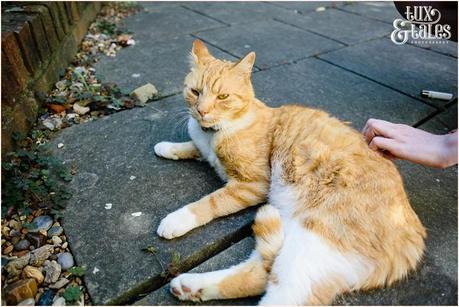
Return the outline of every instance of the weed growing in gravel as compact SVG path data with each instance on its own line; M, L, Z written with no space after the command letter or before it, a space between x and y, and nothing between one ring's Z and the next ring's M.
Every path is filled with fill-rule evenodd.
M15 138L19 148L17 151L6 154L6 158L4 163L2 163L2 218L13 213L15 211L24 215L29 215L31 210L40 209L49 210L51 214L57 214L64 206L64 201L72 196L64 185L62 181L70 181L72 177L68 168L60 161L51 155L49 145L45 144L46 135L41 131L33 130L27 138L22 135L16 135Z

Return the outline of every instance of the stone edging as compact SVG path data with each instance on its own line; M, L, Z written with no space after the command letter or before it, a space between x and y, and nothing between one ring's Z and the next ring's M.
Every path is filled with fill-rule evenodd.
M100 10L102 6L101 2L38 2L2 2L2 93L1 97L2 125L2 155L14 148L13 134L17 132L27 133L35 121L38 114L41 99L51 89L53 84L59 80L59 74L70 63L78 49L80 42L85 35L89 26Z

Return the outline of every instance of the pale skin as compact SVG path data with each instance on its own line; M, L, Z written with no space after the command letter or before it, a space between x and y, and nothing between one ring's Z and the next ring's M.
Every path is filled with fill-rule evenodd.
M402 159L427 166L437 168L446 168L454 165L458 163L458 135L457 131L444 135L435 135L420 129L403 124L397 124L382 120L376 119L369 119L364 127L362 132L368 143L370 148L383 154L390 158Z

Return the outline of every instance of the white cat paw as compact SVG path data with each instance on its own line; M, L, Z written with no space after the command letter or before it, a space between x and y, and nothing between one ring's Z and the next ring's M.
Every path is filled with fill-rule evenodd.
M218 284L222 279L217 272L209 272L211 273L193 274L189 273L180 275L172 280L170 284L170 292L180 300L192 301L196 302L222 298L219 292Z
M161 143L157 143L154 147L154 151L157 156L173 160L177 160L180 158L175 154L174 147L174 143L170 142L159 142Z
M167 239L172 239L181 236L196 227L199 226L195 216L188 208L184 207L169 214L161 221L159 226L157 230L158 235Z

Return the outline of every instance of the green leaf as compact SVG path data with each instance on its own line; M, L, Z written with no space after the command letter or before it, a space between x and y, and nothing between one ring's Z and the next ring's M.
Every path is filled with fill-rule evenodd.
M79 300L82 293L80 287L76 286L67 287L63 295L67 303L74 303L78 301Z
M68 270L72 275L80 277L84 275L86 271L87 270L83 267L75 266L73 267Z
M32 222L32 223L27 222L23 222L23 227L29 230L32 229L36 228L37 227L36 223Z
M146 248L145 248L141 250L149 253L154 254L157 252L157 248L156 248L153 246L149 246Z

